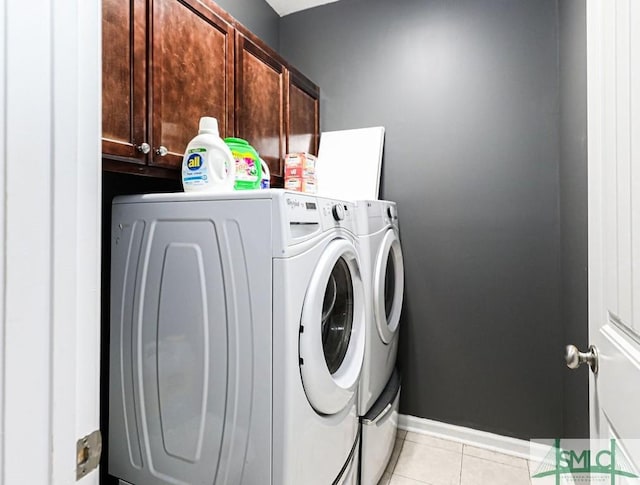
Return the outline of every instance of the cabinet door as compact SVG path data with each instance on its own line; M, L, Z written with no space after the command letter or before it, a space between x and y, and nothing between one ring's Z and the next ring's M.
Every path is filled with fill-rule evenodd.
M284 89L285 85L283 64L275 55L270 53L239 32L236 36L236 135L248 141L259 153L262 159L268 164L271 175L277 179L283 177L284 143Z
M108 156L125 157L134 162L145 163L146 155L136 148L148 141L146 126L146 33L145 29L146 17L145 0L102 0L102 25L103 31L102 56L102 80L103 84L102 99L102 153Z
M233 134L233 97L234 93L233 46L233 28L202 3L195 0L152 0L152 19L150 84L152 105L150 110L153 146L151 165L173 168L180 168L187 143L197 134L200 116L217 117L221 138Z
M288 74L286 141L286 153L306 152L317 155L319 139L319 88L303 76L291 69Z

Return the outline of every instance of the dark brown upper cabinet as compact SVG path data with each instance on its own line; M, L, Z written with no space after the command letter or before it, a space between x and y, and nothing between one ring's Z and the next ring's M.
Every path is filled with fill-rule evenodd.
M174 177L181 164L184 150L190 139L197 134L200 116L212 116L218 119L221 137L234 136L246 139L269 165L273 187L282 186L285 153L302 151L317 154L319 137L319 88L286 62L274 51L211 0L103 0L103 134L102 147L105 169Z
M144 143L148 141L146 118L146 20L146 0L102 0L103 29L102 58L102 152L116 157L125 158L129 161L144 164L146 160Z
M260 46L255 41L240 33L236 32L236 85L235 124L237 136L246 140L257 150L261 157L268 165L272 178L283 177L283 163L285 152L284 113L285 107L285 67L277 55Z
M286 153L306 152L317 155L319 142L319 88L297 71L291 68L288 72L287 108L286 131Z
M192 138L197 135L200 116L211 116L217 118L221 137L233 135L233 99L234 93L233 28L198 0L154 0L150 3L152 10L152 32L150 73L151 107L150 113L151 121L152 157L149 164L166 168L180 168L185 147Z
M233 132L234 61L234 28L216 13L217 5L194 0L103 0L103 155L108 158L172 169L179 169L186 144L198 133L198 124L200 116L212 116L218 119L221 136L230 136Z
M272 186L278 187L283 185L285 153L308 152L317 155L319 139L319 88L256 37L239 27L236 36L236 86L235 119L236 135L249 141L267 163L270 169Z

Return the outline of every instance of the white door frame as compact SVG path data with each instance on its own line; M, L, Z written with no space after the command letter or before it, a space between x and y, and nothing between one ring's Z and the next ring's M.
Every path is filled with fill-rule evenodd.
M0 188L0 312L3 321L0 336L0 485L68 485L75 482L76 440L99 428L100 283L101 103L101 3L97 0L4 0L0 6ZM96 471L83 478L82 483L99 483Z
M588 104L588 203L589 225L588 231L589 257L588 271L589 287L589 321L596 322L600 320L604 304L601 291L594 291L594 288L601 286L604 277L603 272L601 255L603 250L602 233L602 193L601 188L602 174L600 154L602 150L602 127L596 124L596 120L603 120L603 105L600 93L602 89L603 75L598 60L602 57L600 41L602 37L601 22L602 11L600 2L589 2L587 6L587 48L588 54L587 71L589 95ZM600 429L597 420L599 410L593 406L596 401L595 380L593 373L589 372L589 398L590 408L589 413L591 434L595 440ZM589 342L593 341L593 324L589 324Z

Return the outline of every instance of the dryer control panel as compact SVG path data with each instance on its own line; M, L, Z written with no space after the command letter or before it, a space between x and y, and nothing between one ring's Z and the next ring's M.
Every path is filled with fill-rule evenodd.
M285 205L286 219L291 223L313 223L320 224L321 220L318 208L318 204L315 197L299 194L286 193L284 200L285 200Z
M382 200L374 201L359 201L356 210L356 214L358 235L368 235L373 234L390 226L398 227L398 217L397 206L395 202Z
M291 192L285 192L283 197L284 221L288 229L287 245L302 242L318 234L339 228L355 233L354 229L355 221L355 207L353 203L344 201L319 197L313 195Z
M353 203L349 202L331 199L318 198L318 203L320 208L323 221L323 226L325 230L338 227L342 228L355 233L354 227L355 211L355 207Z

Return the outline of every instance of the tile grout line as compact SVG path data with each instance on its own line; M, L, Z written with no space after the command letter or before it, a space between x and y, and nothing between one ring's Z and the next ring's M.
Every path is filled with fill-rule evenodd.
M503 465L518 469L526 469L523 467L518 466L511 464L502 462L490 459L490 458L481 457L471 454L465 453L465 448L470 445L465 444L463 447L463 451L462 453L474 458L485 461L501 465ZM527 472L529 472L529 465L527 460L520 458L512 457L509 455L500 454L512 459L514 458L524 460L527 466L526 467ZM492 453L497 453L496 451Z
M441 440L454 444L460 444L460 451L452 449L453 448L440 445L433 443L427 443L420 441L415 441L410 439L406 439L403 441L408 441L415 444L425 446L455 453L462 453L463 445L462 443L458 443L451 441L445 440ZM440 438L435 438L438 439Z
M524 470L528 472L528 466L527 468L513 465L496 461L494 460L484 458L473 455L466 455L466 456L486 462L498 465L506 466L515 469Z
M402 450L404 446L405 441L405 437L400 440L402 441L399 448L397 457L390 472L390 473L392 477L394 473L397 466L398 461L399 461ZM392 450L392 454L393 456L393 452Z
M419 480L415 478L404 475L398 473L394 473L391 477L396 476L408 479L409 480L414 481L414 482L426 485L433 485L433 483L429 482L425 482L421 480Z
M402 437L398 437L398 434L396 434L394 445L390 459L390 463L386 463L388 468L391 462L393 462L393 466L390 469L386 468L384 472L383 471L383 476L388 473L389 477L389 481L386 483L390 483L402 450L404 443L406 434ZM393 456L396 451L397 441L401 442L399 449L397 451L397 457L394 463L393 461Z
M460 451L454 450L449 448L434 446L428 444L410 440L405 439L408 434L402 440L402 444L399 452L398 457L391 473L391 479L393 479L393 476L401 477L406 479L411 480L417 483L427 485L435 485L431 482L426 482L410 476L395 472L400 459L400 456L404 447L404 444L408 441L414 445L429 448L433 448L442 451L459 454L460 456L460 467L462 467L463 450L461 445ZM460 472L459 479L456 485L461 485L461 470Z
M488 458L476 456L467 452L469 447L474 447L463 443L460 452L460 468L457 485L462 485L462 478L465 456L471 457L481 461L490 466L506 466L515 470L524 470L527 475L527 481L529 485L533 485L530 474L530 464L528 460L524 459L525 463L525 467L515 465L498 461ZM398 451L398 455L393 467L390 472L389 484L394 476L408 479L420 484L430 485L430 482L427 482L395 472L406 441L413 443L413 445L429 447L443 451L454 453L458 452L448 448L436 446L411 440L407 440L406 436L403 438L398 438L401 442ZM498 455L504 455L497 452L492 452ZM504 456L511 458L508 454Z

